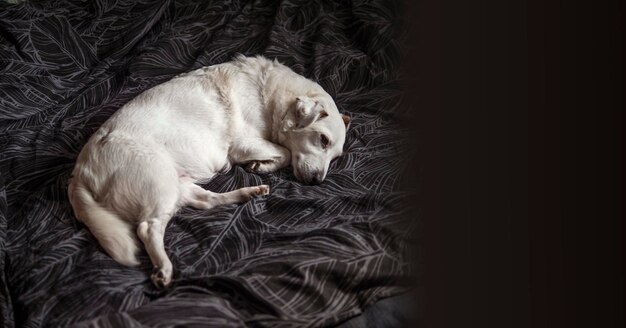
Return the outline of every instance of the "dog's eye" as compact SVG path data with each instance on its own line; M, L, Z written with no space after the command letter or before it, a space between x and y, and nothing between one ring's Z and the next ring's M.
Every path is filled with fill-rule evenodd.
M328 147L329 141L328 137L326 137L323 133L320 138L321 138L321 144L324 149L326 149Z

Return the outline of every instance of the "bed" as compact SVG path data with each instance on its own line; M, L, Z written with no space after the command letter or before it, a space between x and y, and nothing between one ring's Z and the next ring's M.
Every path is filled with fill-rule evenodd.
M405 167L403 157L408 151L398 116L401 93L399 83L400 3L391 1L155 1L100 0L94 1L42 1L14 4L0 3L0 269L0 322L3 327L120 326L304 326L319 327L360 325L368 311L380 311L396 318L402 315L385 310L402 303L413 269L406 254L416 226L404 216L409 194L398 187ZM341 111L353 117L344 148L345 155L333 162L324 184L306 187L296 181L289 168L267 175L255 175L236 166L202 187L219 192L262 183L271 185L271 195L242 204L206 210L182 209L169 223L165 237L166 249L175 267L173 286L165 290L156 289L148 278L152 267L145 252L139 255L142 266L126 269L106 255L84 225L75 220L67 196L67 183L77 155L92 133L115 111L142 91L190 70L231 60L237 53L273 58L321 84L334 98Z

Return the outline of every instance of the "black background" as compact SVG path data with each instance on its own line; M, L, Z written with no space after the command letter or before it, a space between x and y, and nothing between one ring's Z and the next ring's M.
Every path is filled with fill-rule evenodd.
M424 297L417 303L425 305L417 321L431 327L624 327L623 243L623 111L624 103L623 4L618 1L439 1L423 0L412 5L406 16L412 32L411 55L406 68L414 78L408 100L417 107L413 120L415 145L419 153L411 180L421 184L420 205L425 240L418 250L425 272L416 279Z

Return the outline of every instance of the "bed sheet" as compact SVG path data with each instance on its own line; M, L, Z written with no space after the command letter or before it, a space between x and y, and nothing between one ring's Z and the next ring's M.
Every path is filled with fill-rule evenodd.
M330 326L350 318L378 300L404 292L412 270L407 257L408 241L414 232L414 225L403 217L407 194L397 188L408 150L397 114L401 96L398 71L400 2L387 1L157 1L98 0L94 1L42 1L0 5L0 269L0 318L3 327L116 326ZM67 182L79 151L94 131L121 106L145 90L186 71L231 60L237 53L275 58L299 73L318 82L334 97L340 110L352 117L343 156L332 163L326 181L317 187L298 184L289 168L267 175L251 174L236 166L202 187L218 192L264 183L271 185L271 195L242 204L206 210L182 209L172 220L166 229L165 246L175 268L173 287L163 291L152 286L149 276L152 266L145 252L140 255L141 267L125 268L107 257L85 226L75 220L67 196Z

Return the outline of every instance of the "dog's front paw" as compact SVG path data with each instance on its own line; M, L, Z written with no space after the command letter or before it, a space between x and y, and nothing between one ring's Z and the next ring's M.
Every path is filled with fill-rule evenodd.
M244 168L247 172L253 173L257 173L257 171L260 165L260 162L256 161L251 161L253 162L249 162Z
M161 289L167 288L171 284L172 274L171 270L162 269L162 268L155 267L153 270L153 274L151 275L151 279L155 285L156 286Z
M271 170L270 166L271 166L272 161L251 161L246 165L244 169L248 172L253 173L266 173L270 171Z

